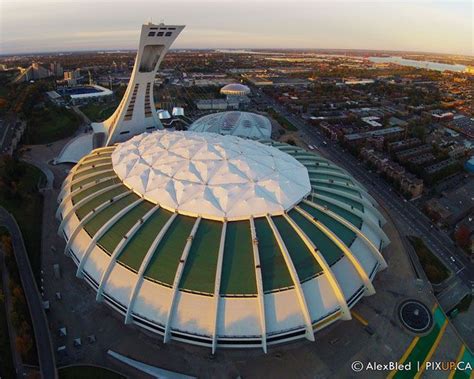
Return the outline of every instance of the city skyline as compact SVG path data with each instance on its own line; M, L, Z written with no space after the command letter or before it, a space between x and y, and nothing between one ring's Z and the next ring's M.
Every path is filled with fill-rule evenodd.
M426 52L468 55L473 55L472 28L472 6L470 2L443 2L419 1L410 3L403 1L374 1L366 2L354 1L316 2L300 1L288 3L263 0L251 3L246 1L240 3L204 1L151 2L145 1L134 3L135 11L131 15L125 1L113 2L113 12L109 12L112 2L40 1L21 1L6 1L2 2L0 41L0 54L11 54L112 49L136 49L136 39L139 33L136 24L149 21L160 22L162 17L164 22L187 24L186 30L174 48L250 48L351 49Z

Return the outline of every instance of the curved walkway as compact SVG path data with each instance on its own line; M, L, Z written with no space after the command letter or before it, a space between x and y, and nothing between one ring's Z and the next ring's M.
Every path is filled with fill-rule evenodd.
M26 250L21 232L16 222L15 218L2 207L0 207L0 224L6 227L11 235L14 252L25 295L30 313L34 331L39 359L39 364L42 377L46 379L57 378L57 373L54 354L47 320L38 288L36 283L34 277Z
M120 354L111 350L108 350L107 354L123 363L132 367L151 376L156 378L169 379L196 379L196 377L190 376L183 374L175 372L162 369L158 367L146 364L127 357Z

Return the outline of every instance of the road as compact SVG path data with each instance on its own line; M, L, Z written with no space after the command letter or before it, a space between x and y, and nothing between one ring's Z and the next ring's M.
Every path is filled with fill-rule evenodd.
M257 90L270 106L284 116L300 130L304 132L310 139L307 143L315 146L322 155L346 169L357 180L368 189L370 193L378 202L382 206L389 211L397 226L403 235L416 235L421 237L425 243L436 255L470 290L474 286L474 266L461 251L457 249L453 242L445 233L434 226L430 219L411 203L392 190L391 186L376 174L369 171L356 159L335 142L330 142L314 127L308 124L302 119L291 113L270 97Z
M0 206L0 224L6 227L11 235L14 252L22 284L32 321L39 359L39 363L41 374L44 379L48 379L57 378L57 373L54 354L47 319L43 307L42 301L31 267L22 236L19 228L13 216Z

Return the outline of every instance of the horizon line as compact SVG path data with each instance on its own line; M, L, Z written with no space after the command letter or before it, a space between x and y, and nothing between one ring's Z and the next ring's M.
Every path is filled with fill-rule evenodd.
M249 52L262 50L271 51L283 51L287 50L304 51L318 50L323 51L332 51L375 52L407 53L426 54L434 54L446 56L456 56L474 58L474 54L446 53L430 51L404 50L356 48L334 48L286 47L280 47L276 48L268 47L206 47L199 48L193 47L180 47L171 49L168 51L191 50L201 51L206 50L248 50ZM137 51L137 48L109 48L107 49L89 49L67 50L50 50L30 52L5 53L1 53L0 57L24 56L35 55L75 53L110 52L132 52Z

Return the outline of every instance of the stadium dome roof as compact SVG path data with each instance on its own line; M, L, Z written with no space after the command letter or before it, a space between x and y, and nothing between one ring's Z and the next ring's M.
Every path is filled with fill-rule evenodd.
M350 319L350 309L362 296L374 293L372 282L377 272L387 266L379 250L389 242L380 226L385 222L367 191L344 171L322 157L293 146L271 142L242 141L234 137L158 131L137 137L124 144L97 149L86 156L73 168L64 183L59 198L58 217L61 221L59 230L67 242L65 250L78 266L77 275L84 278L97 293L97 298L125 316L125 323L134 323L150 331L163 335L165 342L171 339L212 347L261 347L300 338L314 339L313 333L339 319ZM201 187L205 175L218 179L214 170L239 181L245 177L259 177L266 169L254 164L252 155L242 160L248 142L256 149L261 149L264 162L283 155L298 171L302 166L307 171L301 175L309 180L311 192L306 198L306 182L296 197L305 197L263 216L251 210L241 214L238 220L216 219L195 209L189 214L166 204L170 186L180 187L184 195L189 187L191 196L205 192L193 190L194 181ZM153 196L147 196L145 183L153 184L155 175L163 191ZM218 196L230 196L227 184L216 181L214 191L221 187ZM219 157L235 158L235 163L221 163ZM267 200L268 192L250 192ZM166 163L172 167L165 173ZM126 156L131 164L127 168Z
M272 129L270 120L263 116L254 113L237 111L229 111L210 114L200 118L191 124L188 130L198 132L210 132L225 135L231 135L254 139L270 139Z
M251 92L249 87L245 85L238 83L230 83L232 84L228 84L221 88L220 93L225 95L244 96L248 95Z
M165 209L187 215L222 220L236 220L281 213L298 203L311 192L311 188L307 169L295 159L275 148L263 145L255 141L209 133L180 132L170 133L162 131L150 134L141 134L118 146L112 154L112 161L115 172L125 185L141 196Z

